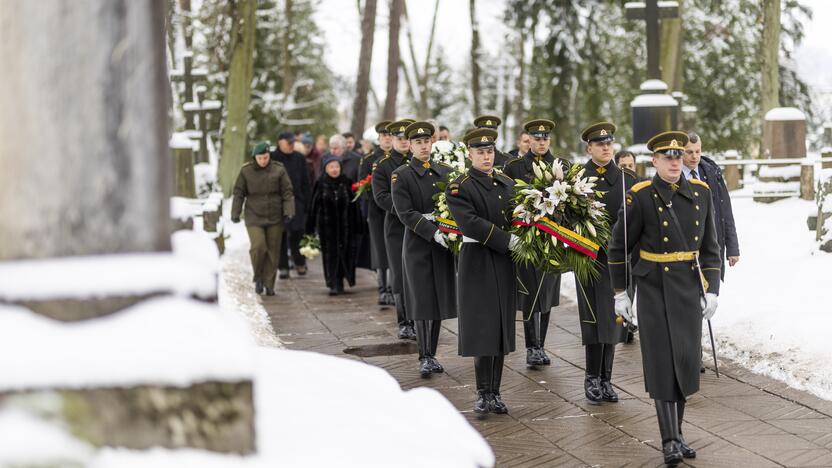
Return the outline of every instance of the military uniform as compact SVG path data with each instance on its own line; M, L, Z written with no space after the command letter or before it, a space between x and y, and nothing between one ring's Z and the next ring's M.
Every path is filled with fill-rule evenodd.
M403 296L405 285L402 257L404 227L396 214L392 199L391 182L393 172L399 167L407 163L410 158L410 154L402 155L393 148L388 155L378 160L373 175L372 186L373 196L378 206L385 211L384 227L385 247L391 275L391 287L395 301L400 338L416 339L412 321L407 315L406 308ZM412 121L408 119L395 122L388 126L388 130L395 135L402 137L405 129Z
M612 284L616 291L623 291L626 285L625 250L630 251L639 243L639 262L633 267L632 274L636 287L638 321L646 390L656 402L657 414L662 435L666 462L678 452L678 443L692 452L681 437L681 423L683 419L685 399L699 390L702 319L701 288L704 281L708 293L717 294L720 283L720 257L716 234L711 195L707 184L697 180L686 180L682 177L675 183L666 182L657 175L650 180L637 183L626 195L625 205L627 221L625 225L620 214L609 245L609 265ZM665 132L648 140L648 148L658 155L681 157L688 137L682 132ZM702 280L696 265L697 256L701 266Z
M545 342L551 309L559 304L560 292L560 274L545 272L529 265L518 265L517 284L518 306L523 315L525 343L527 351L527 364L531 366L546 365L551 363L544 350ZM536 155L530 150L525 156L508 161L503 171L510 179L531 182L533 175L532 163L536 161L543 161L550 165L558 161L566 171L570 166L569 162L556 158L548 151L542 155ZM526 123L524 127L530 134L548 136L554 125L553 121L538 119Z
M616 344L626 341L627 328L616 323L613 294L607 263L607 255L606 248L599 249L596 266L598 271L597 278L586 283L576 282L579 317L582 337L582 343L585 347L586 363L585 394L590 402L608 401L617 403L618 397L611 384L611 376ZM604 209L609 219L610 227L614 226L624 199L624 192L632 187L637 181L637 176L630 171L624 171L617 166L612 159L600 167L591 159L584 165L586 177L597 177L595 189L603 194L599 201L605 204ZM616 126L606 121L589 126L582 133L582 140L588 144L595 142L612 144Z
M444 236L433 221L434 197L440 190L436 183L445 180L453 168L440 163L425 161L412 157L409 163L398 168L393 172L391 185L393 201L396 213L405 227L402 256L405 275L404 300L409 319L414 320L419 348L420 371L425 377L435 372L444 372L435 357L442 320L457 317L456 305L454 256L446 245L441 245L435 240L435 236ZM431 137L435 131L429 122L416 122L407 127L406 136L411 140L422 137Z
M449 184L446 192L449 209L464 236L458 261L457 292L459 311L459 355L475 357L475 370L480 410L485 401L494 412L507 412L499 394L504 356L515 350L515 333L516 295L515 266L509 251L513 189L514 181L494 170L488 174L472 168ZM493 130L479 129L466 134L465 141L469 147L485 143L492 145L497 135Z
M499 117L491 115L483 115L476 118L473 122L475 128L485 128L494 130L496 132L502 121ZM515 157L508 153L503 153L495 147L494 167L502 170L508 161L509 161Z
M366 202L368 227L371 251L371 263L377 274L379 298L378 303L382 305L393 305L394 301L388 280L388 262L384 239L384 223L385 211L375 202L371 190L366 190L362 196ZM361 159L359 170L359 180L365 179L368 175L372 175L379 160L389 155L389 151L378 148ZM382 121L376 125L375 129L379 134L389 133L386 128L390 121Z
M276 277L281 245L281 238L284 226L284 219L291 219L295 213L293 189L288 173L282 163L273 160L263 168L254 161L245 164L241 169L234 186L231 216L232 221L238 222L244 210L245 223L251 243L250 254L257 294L262 293L264 288L267 295L274 295L273 289ZM269 148L268 143L258 143L251 152L251 158L261 154L268 154Z

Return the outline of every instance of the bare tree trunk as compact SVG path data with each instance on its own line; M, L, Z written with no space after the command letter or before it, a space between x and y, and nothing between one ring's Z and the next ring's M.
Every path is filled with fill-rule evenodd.
M779 59L780 37L780 0L764 0L763 9L763 24L761 49L762 63L760 125L763 125L765 113L771 109L779 106ZM761 144L761 151L766 146Z
M390 7L389 23L387 77L387 85L386 96L383 114L383 119L392 120L396 118L396 104L398 89L399 68L401 64L399 41L400 23L402 14L404 7L404 0L391 0Z
M285 0L284 11L284 15L287 27L283 29L282 50L282 60L281 73L283 81L282 84L282 91L285 100L289 100L294 83L294 75L292 67L290 44L292 43L291 30L292 32L292 16L293 0Z
M173 188L171 154L167 146L167 100L169 85L165 73L165 0L89 0L73 2L71 8L46 7L41 2L6 0L0 10L0 62L4 65L0 90L0 248L0 260L169 250L170 244L169 198Z
M408 99L411 102L417 102L415 91L416 86L411 78L411 74L404 60L400 60L401 70L405 80Z
M683 92L683 76L682 72L683 54L683 38L684 34L683 25L681 19L683 15L683 1L679 1L679 16L675 18L666 18L661 21L660 42L661 40L660 57L660 63L662 80L666 83L671 91Z
M227 99L226 107L228 110L222 138L223 143L219 171L219 179L226 197L231 195L232 188L240 168L246 160L247 150L247 126L249 118L248 109L250 101L254 57L256 21L256 0L240 0L236 5L233 17L231 52L231 61L226 93Z
M480 115L480 88L479 77L480 73L478 61L479 45L479 38L478 23L476 17L476 0L469 0L469 10L470 14L472 38L470 56L471 54L471 75L472 83L473 105L473 112L475 116Z
M363 135L366 119L368 94L370 81L370 70L372 59L372 51L374 39L376 10L377 0L366 0L364 8L362 24L362 37L358 68L356 84L356 92L353 105L353 111L351 127L351 132L359 138Z

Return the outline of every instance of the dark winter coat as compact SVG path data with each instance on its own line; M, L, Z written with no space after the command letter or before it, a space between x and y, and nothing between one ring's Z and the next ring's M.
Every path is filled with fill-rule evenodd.
M375 201L372 190L366 190L362 197L366 202L366 209L371 251L371 261L373 269L384 269L388 268L387 254L385 250L384 233L384 222L385 212ZM378 148L372 153L362 158L359 169L359 180L362 180L373 173L378 160L388 155L382 149Z
M524 319L530 319L532 312L550 313L552 307L559 306L561 274L548 273L529 265L517 265L517 280L518 308L522 313ZM503 172L513 180L522 180L526 182L531 182L533 175L532 163L536 160L534 154L530 151L521 158L515 158L508 161ZM540 158L549 164L553 164L556 158L548 151ZM559 159L565 172L571 164L566 161Z
M428 169L417 158L412 158L409 164L401 166L393 172L391 187L394 205L399 218L406 227L403 242L403 263L406 284L404 297L409 318L415 320L442 320L457 317L454 256L450 250L438 244L434 239L434 235L438 230L436 224L424 218L423 214L432 214L434 206L433 196L441 191L436 182L445 181L452 168L443 164L428 161Z
M337 273L339 265L350 286L355 285L355 273L360 239L364 224L357 205L352 202L351 180L342 175L334 179L325 174L316 183L308 214L306 229L307 233L316 233L320 238L322 262L327 286L333 289L337 284Z
M515 350L516 277L515 266L508 248L510 237L511 198L513 194L514 181L499 173L489 175L472 168L468 172L451 183L446 190L449 209L463 234L476 242L463 242L458 260L457 292L458 308L459 354L463 356L497 356L507 354Z
M388 155L382 158L377 162L372 181L373 196L378 206L385 211L384 232L386 253L391 274L391 287L394 294L402 294L404 290L404 273L402 263L402 256L404 228L395 211L392 198L391 183L392 174L398 167L406 163L409 159L409 155L402 155L393 149Z
M305 229L306 219L306 208L311 196L311 186L308 174L306 161L303 155L297 152L293 152L289 154L283 153L278 147L275 151L271 152L271 159L283 164L287 171L292 184L295 203L295 216L286 228L287 230L296 231L301 231Z
M503 169L507 162L514 158L514 156L508 153L503 152L495 149L495 157L493 166L499 169Z
M710 158L702 156L698 167L701 180L708 184L714 203L716 232L719 245L722 263L721 278L724 279L726 256L739 256L738 239L729 192L721 171L717 164Z
M614 308L614 296L607 264L607 255L606 246L602 246L598 253L596 264L599 275L595 280L586 283L576 282L578 307L582 338L582 344L616 344L626 340L627 328L617 324ZM601 168L590 160L583 166L586 168L585 177L598 177L595 189L604 193L600 200L605 204L605 211L609 217L609 223L611 227L615 225L624 199L624 191L629 190L637 181L637 176L629 171L623 171L612 162Z
M627 231L627 245L629 252L639 243L641 258L632 272L636 287L638 322L646 389L653 399L679 401L697 392L700 378L702 317L700 277L693 261L680 260L661 262L646 259L641 251L657 254L697 251L709 292L718 294L720 283L720 260L710 190L704 182L697 180L687 181L681 176L676 189L656 175L652 180L637 183L626 195ZM609 264L613 289L623 290L625 286L625 231L621 213L608 248ZM672 206L683 234L679 234L667 205Z
M246 226L259 226L282 225L285 217L293 217L295 213L293 186L287 171L283 164L271 160L266 167L260 167L257 163L252 161L244 165L241 169L234 186L231 216L232 220L239 219L245 205L244 217Z

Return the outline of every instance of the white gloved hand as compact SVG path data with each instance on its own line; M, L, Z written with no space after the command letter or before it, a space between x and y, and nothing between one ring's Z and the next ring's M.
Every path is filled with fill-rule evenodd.
M519 237L514 234L511 234L508 246L509 250L514 251L519 245L520 241Z
M628 295L626 291L621 291L623 292L616 293L614 297L614 310L617 316L621 316L627 323L633 323L632 306L632 302Z
M423 218L429 221L435 221L435 215L432 213L425 213L421 215L423 216Z
M433 237L435 241L443 247L447 249L448 247L447 243L445 239L445 236L443 232L437 229L435 232Z
M713 293L706 293L705 298L705 305L702 312L703 319L710 320L714 315L716 311L718 304L718 296Z

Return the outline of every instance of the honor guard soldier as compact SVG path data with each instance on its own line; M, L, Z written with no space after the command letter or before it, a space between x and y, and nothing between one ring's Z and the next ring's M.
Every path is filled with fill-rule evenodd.
M607 250L603 248L599 251L597 260L598 274L597 278L585 283L576 282L579 317L582 337L582 343L585 347L586 361L586 376L584 385L586 398L592 403L618 401L618 397L611 383L611 376L616 344L626 341L627 329L616 323L613 293L607 263ZM633 172L621 169L612 161L614 154L613 145L616 126L608 122L601 122L590 126L582 132L581 138L586 144L586 151L591 159L584 165L586 177L597 177L595 189L603 194L598 201L602 202L612 228L616 221L626 193L638 180Z
M615 312L627 322L632 322L632 303L626 291L626 254L639 244L639 262L633 267L632 275L636 285L639 330L646 390L655 401L665 463L674 467L684 458L695 458L695 451L688 446L682 435L682 425L686 399L699 390L702 319L710 319L716 311L721 267L711 196L707 183L682 177L682 157L688 138L684 132L670 131L654 136L646 145L652 153L656 175L650 180L639 182L626 194L623 212L619 215L609 244L608 259L612 285L615 292Z
M398 335L399 339L417 339L412 322L407 316L405 303L403 298L404 286L402 255L404 228L395 211L392 198L391 183L393 172L399 167L408 163L410 156L410 142L405 136L405 128L414 121L410 119L404 119L388 125L387 129L393 136L393 148L388 155L380 158L377 162L373 173L372 186L373 196L378 206L385 211L384 228L385 248L389 267L391 274L391 283L397 315L397 320L399 328Z
M475 128L485 128L494 130L496 132L502 121L499 117L491 115L483 115L474 119L473 123ZM507 153L504 153L497 149L495 144L495 152L494 167L501 170L510 159L513 159L513 156Z
M531 265L519 265L517 279L518 308L523 313L525 342L527 351L527 366L550 365L550 360L544 350L545 342L551 309L559 304L560 290L560 274L547 273L538 269ZM549 165L559 163L567 171L570 166L568 162L554 157L550 152L550 133L556 124L550 120L538 119L524 123L524 129L532 137L530 151L521 158L511 159L502 171L513 180L531 181L533 176L532 164L537 161L543 161Z
M412 156L409 163L400 167L393 172L391 184L393 202L399 218L405 227L402 256L405 282L404 300L409 319L414 320L417 342L419 347L420 373L423 377L428 377L433 373L440 373L444 370L435 357L442 320L457 318L456 304L454 256L448 248L446 234L439 230L434 221L434 197L440 190L453 167L430 161L432 144L430 139L435 132L433 125L428 122L416 122L406 127L405 134L409 140Z
M504 356L515 349L516 282L515 267L509 250L518 244L518 238L510 234L514 180L493 169L495 131L490 129L476 129L465 135L463 141L468 147L472 168L449 184L446 192L448 206L464 238L458 261L457 295L459 308L459 355L475 358L475 372L478 397L473 408L476 413L507 413L508 409L499 396Z
M371 190L363 192L367 202L367 219L370 237L371 257L371 264L377 275L379 298L378 296L378 305L394 305L394 301L388 280L388 262L384 239L384 223L385 211L376 203ZM372 175L378 161L389 155L393 147L393 138L387 128L391 121L386 120L376 124L375 129L378 134L378 140L379 146L372 152L361 159L359 170L359 180L364 180L367 176Z

